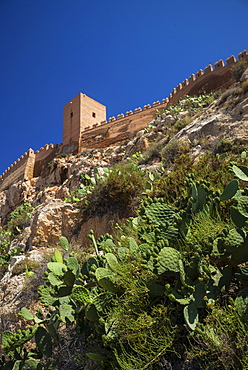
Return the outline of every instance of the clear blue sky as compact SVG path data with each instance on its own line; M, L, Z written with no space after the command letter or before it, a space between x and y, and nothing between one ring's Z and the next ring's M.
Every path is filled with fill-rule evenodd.
M0 147L1 151L0 174L30 147L36 150L48 143L62 143L63 106L81 91L107 106L107 118L167 97L175 86L193 73L209 64L228 57L233 54L237 57L238 53L244 49L248 50L248 0L211 0L207 1L197 0L124 0L0 0L0 69L1 73L0 88L0 120L1 126Z

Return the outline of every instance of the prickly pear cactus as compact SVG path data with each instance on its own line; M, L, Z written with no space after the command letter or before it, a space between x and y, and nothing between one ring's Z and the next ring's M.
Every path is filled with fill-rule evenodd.
M179 273L180 271L179 261L181 260L181 256L180 252L173 248L169 247L164 247L159 253L157 257L157 267L158 273L159 275L165 273L169 274L172 273Z
M115 275L110 269L98 267L95 273L95 274L98 284L104 289L111 292L118 292L119 290L119 288L116 283L115 279Z
M235 196L239 188L239 184L237 180L233 180L228 184L227 185L224 190L221 196L220 197L220 201L225 201L230 199Z
M230 209L230 212L231 218L234 223L238 228L242 228L246 226L246 222L248 219L248 196L243 196L245 195L242 196L233 198L233 205Z
M69 243L67 238L63 236L60 238L60 239L59 243L62 249L65 249L63 250L68 251L69 247Z
M33 337L39 326L40 325L36 324L35 325L31 327L27 330L18 330L17 333L12 333L8 331L3 332L2 337L2 342L3 350L7 353L11 351L13 351L27 342Z
M107 263L108 267L114 272L118 271L119 267L119 265L118 261L116 257L113 253L107 253L105 256Z
M183 311L185 320L186 323L189 328L189 329L194 330L199 320L197 307L196 306L194 302L189 303L191 304L185 306Z
M149 220L149 223L153 223L162 226L167 224L169 225L173 223L174 221L175 214L177 213L177 210L169 205L165 204L162 198L157 198L153 199L149 198L143 204L140 211L140 215L142 216L145 221Z
M234 308L238 313L243 321L247 321L248 319L248 287L247 287L240 291L235 300L234 304Z

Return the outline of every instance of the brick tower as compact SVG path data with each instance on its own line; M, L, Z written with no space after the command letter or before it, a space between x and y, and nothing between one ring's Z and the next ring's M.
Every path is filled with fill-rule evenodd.
M64 115L63 138L63 144L65 152L81 152L81 141L82 131L88 126L92 127L94 124L99 123L106 120L106 107L100 103L82 93L80 93L64 106Z

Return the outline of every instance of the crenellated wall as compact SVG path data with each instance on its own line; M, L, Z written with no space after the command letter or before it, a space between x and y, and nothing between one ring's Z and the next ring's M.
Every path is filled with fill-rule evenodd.
M238 60L233 56L226 59L226 65L222 59L213 65L208 65L204 70L200 70L178 85L174 88L169 97L161 101L156 101L152 105L148 104L137 108L132 111L127 111L125 115L122 113L103 121L96 123L97 119L105 119L105 107L101 104L81 93L65 106L63 144L48 144L41 148L35 153L31 148L9 167L0 177L0 191L3 191L16 182L22 180L28 180L41 175L42 170L46 168L48 163L61 152L80 152L85 149L90 148L103 148L133 138L137 132L146 127L149 122L153 119L157 111L165 108L175 103L182 97L186 95L198 95L204 92L208 92L227 87L231 84L231 69L237 61L248 60L248 52L245 50L238 54Z
M237 61L248 60L248 52L245 50L238 54L238 60L233 56L226 59L226 65L222 59L217 62L213 66L209 64L204 70L201 69L197 72L176 86L170 94L168 98L155 102L151 106L150 104L144 105L143 109L139 107L132 111L127 111L126 114L119 114L115 117L110 117L107 121L103 121L92 126L85 127L81 134L81 143L79 149L81 151L88 148L98 148L105 147L124 140L133 138L138 131L146 127L147 123L154 118L156 111L163 109L177 102L182 97L186 95L198 95L205 92L208 93L215 90L228 87L231 83L231 69Z
M19 158L9 167L8 167L0 177L0 191L2 191L6 189L13 184L21 180L28 180L33 178L34 169L35 161L35 155L34 150L30 149Z
M59 154L61 150L62 144L58 145L59 144L49 144L51 145L46 144L45 146L36 151L35 156L35 160L34 173L33 177L39 177L42 171L55 156Z

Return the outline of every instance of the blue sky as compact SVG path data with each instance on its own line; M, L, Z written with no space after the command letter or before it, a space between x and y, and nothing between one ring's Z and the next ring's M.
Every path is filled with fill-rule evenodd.
M178 83L209 64L239 53L244 49L248 50L248 4L247 0L211 0L207 1L195 0L142 0L0 0L0 100L1 104L0 115L1 132L0 141L1 154L0 173L31 147L36 150L46 144L62 142L63 106L81 91L107 106L107 118L167 97Z

